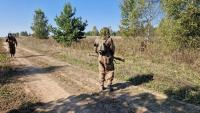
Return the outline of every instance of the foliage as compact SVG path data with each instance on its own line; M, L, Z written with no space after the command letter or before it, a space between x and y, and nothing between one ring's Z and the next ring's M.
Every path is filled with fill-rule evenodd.
M87 36L92 36L92 31L88 31L84 34Z
M160 28L164 37L169 38L171 43L175 42L178 47L181 48L190 47L199 48L200 46L200 31L199 33L200 25L200 1L196 0L162 0L162 7L166 14L165 21L164 19L162 24L161 22ZM165 30L167 27L171 29Z
M73 8L72 7L70 3L66 3L68 4L65 4L64 8L60 15L55 18L56 23L58 27L57 28L53 27L52 26L52 31L54 35L55 36L53 36L56 41L65 45L69 45L74 41L78 41L80 39L84 38L84 34L86 34L82 31L84 31L87 25L87 22L83 22L81 17L75 17L75 12L77 11Z
M18 32L12 34L16 37L19 37L20 33Z
M148 38L149 38L151 33L149 32L153 31L152 29L152 25L151 25L153 20L158 14L160 10L159 8L160 8L159 4L160 4L159 0L122 0L121 7L121 15L122 17L120 29L123 35L124 34L126 36L136 36L140 35L140 36L144 35L145 32Z
M28 32L26 31L21 31L20 34L20 36L28 36Z
M33 36L43 39L48 38L49 32L48 26L48 22L47 18L46 18L44 13L41 9L37 9L36 11L35 9L35 14L33 19L33 23L31 27L31 28L33 31Z
M92 31L90 31L86 32L86 35L89 36L99 36L100 34L97 28L95 27L97 26L94 26ZM113 31L111 27L108 27L109 31L110 31L110 35L113 36L120 36L120 34L121 36L120 31Z
M121 36L121 35L120 31L113 31L111 35L112 36Z
M99 36L99 32L97 28L96 27L95 25L92 30L92 36Z
M144 27L143 33L144 32L146 37L148 38L146 39L150 39L151 35L152 37L154 33L154 28L152 24L152 21L159 15L160 11L160 0L142 0L141 3L142 4L141 13L140 20Z
M123 35L128 36L134 36L139 32L137 31L140 27L141 29L141 25L138 19L140 15L139 13L140 11L139 12L140 8L139 10L140 5L138 4L137 6L137 1L133 0L122 0L121 7L121 14L122 18L121 22L120 29Z

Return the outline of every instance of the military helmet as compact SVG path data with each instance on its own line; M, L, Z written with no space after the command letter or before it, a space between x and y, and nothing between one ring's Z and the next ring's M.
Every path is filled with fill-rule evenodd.
M8 33L8 37L11 37L13 35L10 33Z
M110 29L106 27L103 27L100 31L100 35L101 37L99 38L104 39L108 39L110 36Z

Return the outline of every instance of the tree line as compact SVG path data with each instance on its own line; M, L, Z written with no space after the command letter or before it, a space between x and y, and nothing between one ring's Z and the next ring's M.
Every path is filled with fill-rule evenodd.
M84 38L85 33L84 32L85 29L87 25L87 21L83 21L81 17L76 17L75 15L76 11L75 7L74 9L70 3L68 3L64 5L63 11L61 11L60 15L55 17L54 21L55 20L57 27L51 26L53 25L48 24L48 20L44 12L40 9L36 9L34 14L33 21L31 28L33 32L32 36L42 39L47 39L49 35L50 31L53 35L53 38L58 42L64 45L70 45L73 41L77 41L80 39Z
M115 36L132 37L130 38L139 37L145 37L146 40L152 40L153 36L160 37L161 40L172 47L179 48L191 47L196 48L200 47L200 0L121 0L120 8L121 10L121 23L119 27L119 31L112 31L110 26L111 35ZM54 20L55 20L57 27L54 27L48 24L48 21L43 11L40 9L35 10L35 14L33 18L33 23L31 27L33 31L33 36L40 38L48 38L50 31L53 35L53 37L56 41L65 45L70 45L73 41L77 41L87 36L99 36L99 31L95 25L92 30L85 33L84 31L87 25L87 21L83 21L81 17L76 17L76 9L72 7L71 3L66 3L64 7L59 16L56 16ZM162 17L159 15L163 15L160 23L156 26L152 23Z
M86 36L100 36L100 33L98 32L100 32L97 28L96 26L93 26L92 30L85 33ZM113 31L111 27L112 26L108 27L110 31L111 36L120 36L120 31Z
M121 16L122 16L120 28L122 35L129 37L144 36L148 41L152 35L156 33L166 44L172 47L179 48L186 48L190 47L195 48L199 48L200 46L200 0L122 0L121 5ZM164 16L163 18L157 27L154 27L152 23L157 19L161 17L157 16L160 14L161 12Z
M20 31L22 32L10 33L16 37L23 36L31 36L31 34L26 31Z

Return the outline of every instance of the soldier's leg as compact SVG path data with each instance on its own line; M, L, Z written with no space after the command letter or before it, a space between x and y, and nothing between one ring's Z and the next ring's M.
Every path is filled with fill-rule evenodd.
M99 73L99 75L100 79L99 77L100 83L100 90L104 90L105 89L104 85L105 81L105 73Z
M108 85L109 91L113 91L112 84L114 77L114 70L110 71L108 71L107 75Z
M99 80L100 84L100 90L104 90L105 89L104 85L105 79L105 71L104 67L100 62L99 65L99 78L100 82Z
M14 56L15 49L14 46L10 46L10 51L11 57L15 57Z
M108 84L108 85L112 85L112 82L114 78L114 71L109 71L107 74L108 78L107 76Z
M14 46L13 58L14 56L15 58L16 51L16 47Z
M12 57L12 50L10 46L9 45L9 49L10 57Z

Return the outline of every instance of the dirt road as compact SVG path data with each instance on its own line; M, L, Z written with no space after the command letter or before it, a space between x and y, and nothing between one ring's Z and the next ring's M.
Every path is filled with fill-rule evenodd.
M16 58L12 60L13 64L18 67L16 70L20 80L24 82L24 87L27 93L32 93L38 97L43 104L43 106L37 106L35 112L48 113L180 113L200 113L200 107L193 105L173 100L168 98L164 95L152 92L125 82L115 81L114 87L115 91L111 93L106 92L98 92L98 74L95 72L88 71L59 60L32 50L19 46L17 49L17 53Z

